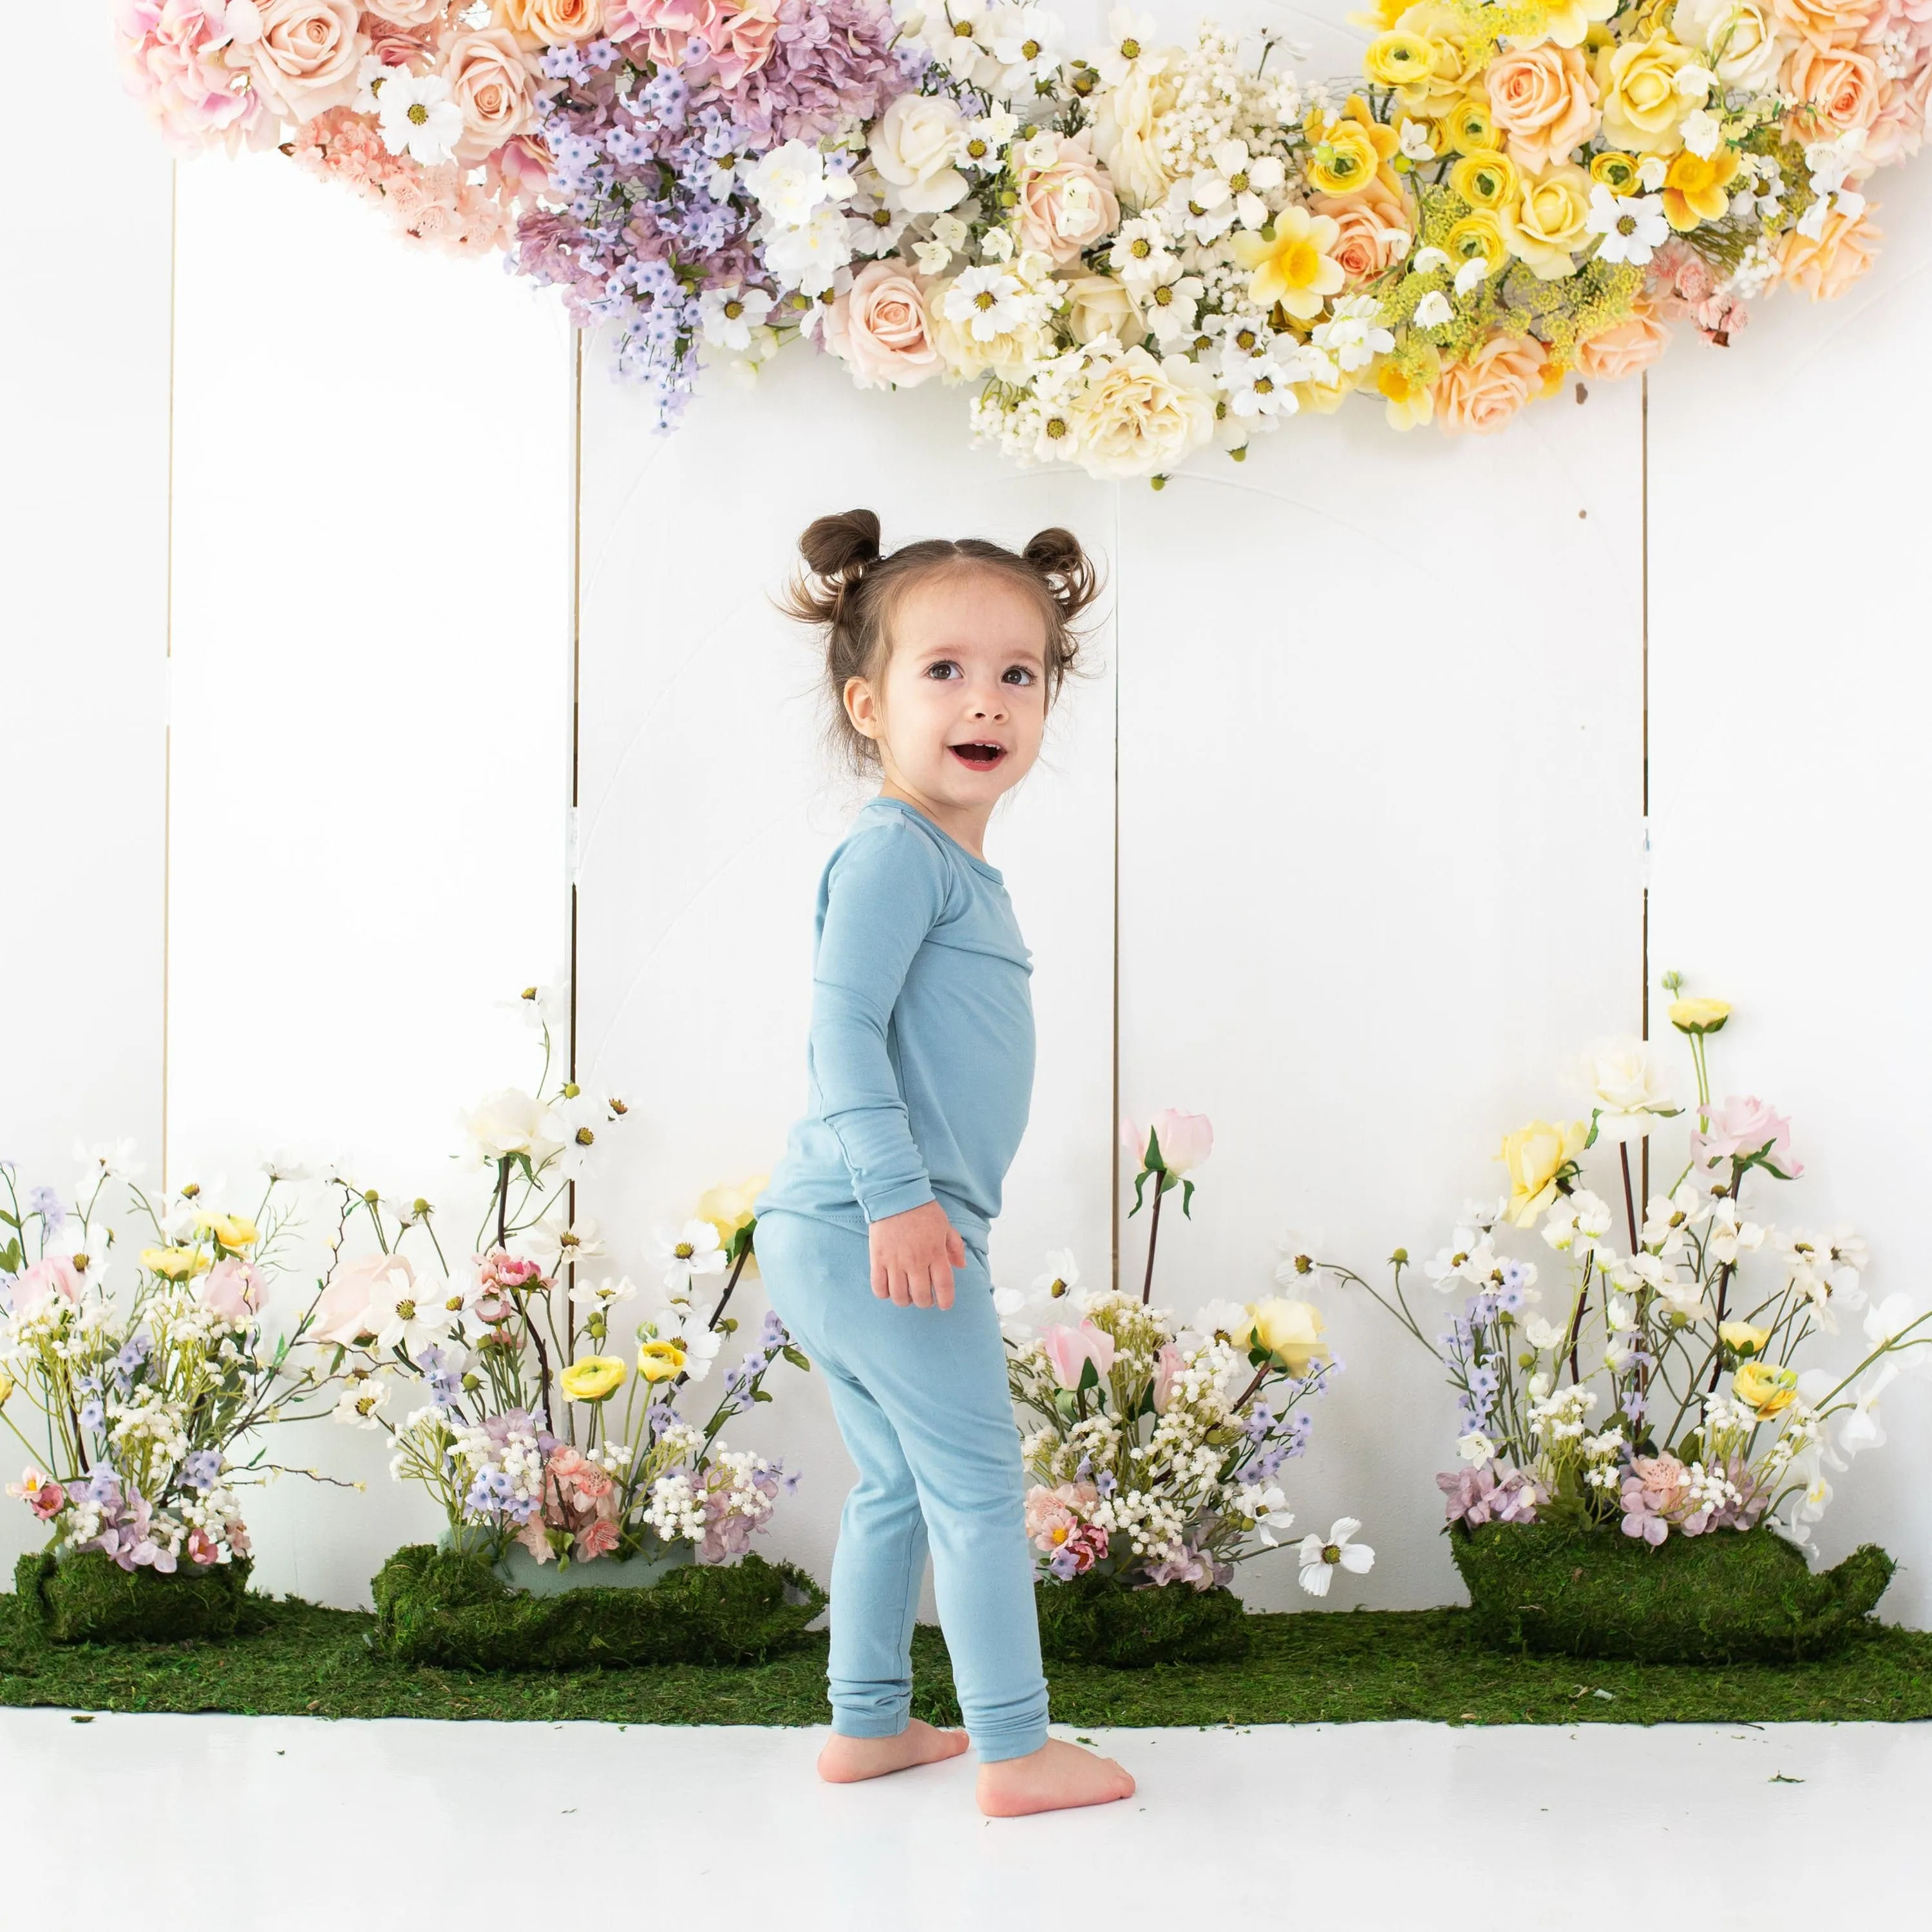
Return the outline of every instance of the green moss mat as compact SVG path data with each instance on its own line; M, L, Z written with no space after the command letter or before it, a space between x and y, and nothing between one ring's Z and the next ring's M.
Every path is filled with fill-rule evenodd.
M1210 1726L1413 1719L1508 1724L1932 1719L1932 1634L1873 1626L1831 1660L1802 1664L1691 1667L1502 1656L1476 1643L1465 1610L1310 1612L1253 1617L1251 1654L1238 1664L1160 1666L1130 1672L1059 1664L1052 1669L1054 1718L1075 1726ZM0 1595L0 1704L119 1711L735 1724L803 1724L824 1721L823 1636L762 1665L734 1668L672 1666L545 1676L486 1676L383 1662L369 1648L373 1618L289 1601L264 1604L245 1634L225 1644L57 1648L23 1623L15 1598ZM944 1648L936 1630L922 1628L915 1642L918 1714L938 1723L958 1721Z

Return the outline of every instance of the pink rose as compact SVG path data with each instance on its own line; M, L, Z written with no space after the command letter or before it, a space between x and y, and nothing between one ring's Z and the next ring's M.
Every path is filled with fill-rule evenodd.
M1690 1143L1693 1160L1708 1166L1741 1156L1748 1159L1761 1154L1772 1171L1786 1179L1801 1177L1804 1166L1790 1156L1790 1120L1755 1096L1731 1096L1704 1115L1702 1126L1692 1132Z
M274 130L262 96L253 89L236 91L230 62L231 36L220 0L124 0L116 20L121 64L127 91L143 102L151 117L171 142L184 146L223 145L232 151L250 139L272 140Z
M776 0L718 0L714 23L702 37L710 56L694 64L693 76L700 80L713 79L725 88L736 88L768 62L776 46L778 26Z
M1783 238L1778 251L1782 280L1805 290L1814 301L1835 299L1869 268L1876 254L1882 232L1870 218L1878 212L1876 205L1869 204L1854 220L1835 211L1826 218L1820 236L1814 241L1792 230Z
M450 0L382 0L381 4L369 7L366 10L371 18L365 28L374 37L376 21L402 28L435 28L448 8Z
M1640 304L1623 321L1583 340L1578 346L1575 366L1579 374L1589 380L1615 380L1646 368L1658 359L1668 344L1670 332L1646 305Z
M1046 168L1022 170L1019 178L1018 230L1022 246L1046 254L1057 265L1067 264L1112 232L1120 222L1120 206L1106 171L1092 154L1090 130L1061 142L1055 160Z
M392 1272L400 1271L408 1280L414 1281L413 1269L406 1256L377 1252L338 1264L316 1307L308 1340L346 1346L369 1330L370 1304L377 1284Z
M1144 1164L1154 1156L1150 1142L1157 1139L1159 1163L1164 1171L1179 1176L1202 1164L1212 1151L1212 1126L1208 1117L1166 1109L1155 1115L1143 1129L1128 1118L1121 1121L1121 1144Z
M369 36L368 53L388 67L408 67L418 62L427 62L434 52L435 37L433 28L408 28L371 16L365 16L364 26Z
M491 28L458 32L446 43L442 73L464 118L464 134L453 152L459 164L472 165L530 127L533 115L531 77L512 34L506 28Z
M1058 1384L1070 1390L1077 1387L1082 1379L1085 1364L1090 1360L1099 1377L1104 1379L1110 1372L1116 1354L1114 1339L1087 1318L1076 1329L1061 1324L1048 1325L1040 1337Z
M216 1263L200 1283L200 1299L233 1325L244 1328L264 1304L268 1286L266 1278L255 1264L230 1256Z
M896 256L868 262L855 276L850 290L836 297L825 316L824 337L826 348L846 362L861 387L916 386L928 380L941 365L930 338L926 307L920 285L906 263Z
M16 1319L37 1312L58 1296L77 1306L81 1297L82 1280L70 1256L52 1254L35 1262L22 1270L13 1282L12 1312Z
M530 201L548 186L554 159L546 145L537 136L526 134L513 137L490 155L488 164L501 196Z
M358 70L369 42L359 28L360 8L356 0L230 0L226 18L235 40L230 64L246 70L269 105L287 119L304 122L332 107L347 104L358 91Z
M1539 173L1552 164L1562 163L1595 132L1600 122L1600 87L1590 72L1582 47L1560 48L1546 43L1533 47L1502 51L1489 64L1484 74L1493 124L1507 136L1507 152L1528 172Z
M1886 82L1880 112L1870 130L1862 158L1874 166L1891 165L1920 151L1928 112L1928 95L1932 94L1932 40L1917 52L1914 66L1905 76Z
M48 1480L26 1496L25 1498L32 1513L41 1521L49 1520L58 1515L67 1503L65 1491L58 1484Z
M604 0L495 0L494 10L497 22L513 33L520 44L533 50L543 46L573 44L596 38L606 30Z
M1490 338L1466 360L1443 370L1433 392L1438 418L1445 433L1492 434L1504 428L1532 396L1540 392L1546 370L1542 345L1528 338L1500 334Z

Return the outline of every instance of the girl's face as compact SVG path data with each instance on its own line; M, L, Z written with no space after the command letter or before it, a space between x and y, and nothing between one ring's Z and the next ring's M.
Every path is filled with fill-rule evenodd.
M964 566L920 580L902 595L893 614L892 649L879 690L861 677L848 680L844 698L855 728L879 743L886 783L919 802L982 826L993 804L1029 771L1040 750L1046 719L1046 624L1037 600L998 572Z

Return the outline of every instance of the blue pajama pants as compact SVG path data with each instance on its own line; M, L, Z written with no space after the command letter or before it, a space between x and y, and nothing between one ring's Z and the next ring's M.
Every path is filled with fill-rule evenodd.
M827 1379L836 1419L860 1475L844 1504L832 1572L829 1682L835 1732L854 1738L894 1736L910 1721L910 1646L929 1544L938 1605L966 1726L981 1762L1024 1756L1047 1742L1048 1704L1033 1594L1034 1563L1024 1525L1024 1474L986 1254L969 1244L950 1310L897 1306L872 1294L868 1238L856 1229L776 1209L758 1220L756 1258L772 1307Z

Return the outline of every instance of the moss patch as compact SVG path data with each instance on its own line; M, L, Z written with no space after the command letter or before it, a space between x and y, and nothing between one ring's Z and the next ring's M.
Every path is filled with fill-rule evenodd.
M591 1587L544 1597L514 1591L501 1581L483 1556L418 1544L396 1551L374 1581L376 1648L394 1662L498 1671L551 1672L682 1664L726 1665L761 1662L794 1640L826 1606L825 1593L803 1570L751 1555L732 1566L692 1566L674 1570L646 1589Z
M1666 1666L1504 1654L1482 1642L1466 1610L1311 1612L1250 1617L1250 1656L1238 1664L1160 1665L1139 1672L1056 1664L1051 1673L1054 1718L1075 1726L1212 1726L1409 1719L1492 1724L1829 1721L1932 1720L1932 1634L1864 1624L1833 1658L1797 1665ZM223 1712L331 1717L792 1725L824 1723L825 1639L809 1634L761 1664L734 1668L690 1665L499 1676L398 1662L374 1650L374 1618L291 1600L262 1603L229 1643L56 1647L17 1598L0 1595L0 1704L119 1712ZM916 1712L931 1721L958 1722L947 1658L938 1631L923 1628L915 1635Z
M164 1576L145 1567L125 1571L98 1551L76 1555L58 1564L50 1553L42 1552L21 1556L15 1568L16 1593L22 1606L38 1606L46 1636L56 1644L171 1642L194 1640L221 1640L233 1635L243 1610L250 1566L246 1562L182 1570Z
M1136 1670L1157 1664L1233 1663L1248 1655L1252 1645L1250 1623L1238 1598L1225 1588L1202 1592L1182 1584L1134 1590L1111 1575L1091 1571L1066 1581L1038 1584L1036 1595L1042 1656L1050 1663L1089 1664Z
M1862 1625L1888 1585L1895 1565L1882 1549L1864 1545L1831 1570L1813 1574L1801 1552L1774 1534L1718 1532L1696 1538L1672 1537L1657 1548L1618 1533L1543 1524L1458 1529L1451 1536L1452 1553L1472 1595L1473 1625L1481 1640L1509 1649L1658 1663L1720 1664L1748 1660L1792 1663L1827 1656Z

